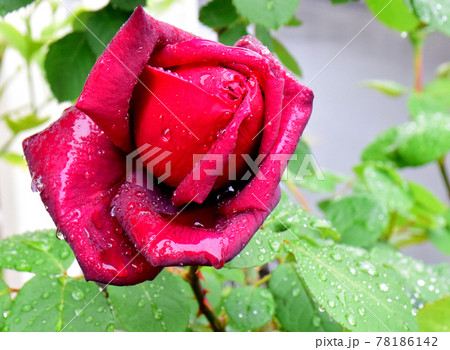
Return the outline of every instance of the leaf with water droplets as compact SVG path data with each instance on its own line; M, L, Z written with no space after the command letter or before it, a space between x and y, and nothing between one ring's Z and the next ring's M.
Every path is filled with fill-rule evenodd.
M45 231L39 231L12 236L0 241L0 267L20 271L25 271L45 275L52 275L64 273L74 260L74 256L70 248L66 242L58 240L55 236L55 230L47 230Z
M245 281L245 277L244 273L240 270L236 269L231 269L223 268L219 270L211 267L201 267L201 274L204 278L203 287L208 291L206 295L208 301L213 308L219 313L220 313L222 305L223 297L228 292L231 287L230 282L231 281L238 284L243 285Z
M384 265L398 274L397 279L399 279L405 288L405 292L409 297L414 309L422 307L424 303L433 301L442 297L450 293L450 267L448 264L436 265L426 265L422 262L414 259L405 255L388 245L383 245L379 244L371 250L371 256L372 260Z
M195 312L192 306L194 302L194 297L190 286L180 277L172 274L164 270L153 281L145 282L134 286L122 287L108 286L109 298L118 322L118 328L128 331L144 331L148 332L157 331L185 331L190 320L191 312Z
M225 300L224 305L226 311L230 318L230 320L235 327L240 330L255 330L267 324L273 317L275 310L275 303L272 295L269 290L259 287L239 287L233 289Z
M4 313L6 313L9 309L11 302L10 290L9 288L4 281L0 279L0 332L2 329L4 324L5 318Z
M282 237L279 232L272 229L273 228L264 226L257 232L241 252L232 260L224 266L228 268L249 268L263 265L273 260L281 250L282 241Z
M6 328L10 331L34 331L38 332L45 331L102 331L111 330L113 319L105 296L94 282L86 282L82 280L77 280L67 276L54 277L48 276L35 276L23 286L13 301L10 311L6 320Z
M423 22L428 24L432 27L450 36L450 0L414 0L414 7L415 11L419 17Z
M423 309L419 310L417 315L419 326L420 331L425 332L450 332L450 295L447 295L446 297L425 305Z
M355 171L361 180L359 192L367 191L384 203L389 211L404 213L413 206L413 197L410 189L407 183L395 169L385 164L368 162L355 167Z
M376 198L370 195L354 194L334 201L327 205L325 211L327 220L330 220L341 234L341 242L349 245L360 246L367 246L373 244L380 237L387 226L389 221L389 215L383 204Z
M327 331L341 331L342 327L332 320L327 312L319 310L319 306L317 304L309 294L295 270L293 266L289 264L281 264L272 272L272 276L270 280L269 287L274 297L276 305L276 317L280 322L283 330L300 332ZM331 301L330 303L331 308L335 306Z
M340 245L317 247L302 239L297 246L291 245L291 251L298 262L298 273L304 280L311 293L321 307L329 312L332 318L346 328L353 331L394 331L417 330L417 321L413 316L409 299L402 289L402 285L397 280L396 275L386 268L371 261L368 253L363 249Z

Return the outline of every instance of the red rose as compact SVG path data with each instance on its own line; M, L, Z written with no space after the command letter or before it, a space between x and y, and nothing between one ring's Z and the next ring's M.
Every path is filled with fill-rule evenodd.
M48 128L24 141L24 150L34 184L54 221L74 251L87 279L119 285L130 285L154 278L162 267L173 265L211 265L219 269L241 251L279 201L279 183L286 164L285 156L293 153L311 112L313 93L301 84L253 37L244 37L231 47L199 38L149 17L140 6L116 35L93 68L76 105L66 110L61 118ZM127 159L138 153L138 162L147 166L150 180L143 182L140 169L127 173ZM250 166L252 162L258 165L256 175ZM155 161L157 151L164 155Z

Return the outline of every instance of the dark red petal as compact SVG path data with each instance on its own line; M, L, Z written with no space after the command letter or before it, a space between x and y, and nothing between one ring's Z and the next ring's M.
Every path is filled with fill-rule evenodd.
M41 198L55 223L73 250L87 280L91 280L119 285L130 285L153 279L161 270L152 266L140 255L125 235L122 228L110 212L112 198L125 177L125 158L123 153L112 144L104 132L86 115L73 106L65 111L60 119L43 131L25 140L23 144L25 156L33 179L33 187L40 192Z
M217 189L230 184L229 163L229 157L232 153L236 155L236 162L233 176L238 179L242 176L247 167L242 154L253 156L259 144L260 138L255 137L263 125L263 120L262 99L259 87L254 83L253 87L247 86L250 90L230 123L221 133L208 152L206 157L195 164L194 168L183 180L174 192L172 199L173 203L177 206L193 201L197 203L203 203L213 189Z
M273 146L279 132L279 128L281 117L281 111L283 99L285 69L275 62L267 49L268 56L250 49L241 47L230 47L219 43L197 38L192 40L182 42L165 47L151 56L150 61L150 65L167 68L188 64L199 63L210 64L221 64L247 75L252 74L256 76L261 87L264 93L265 101L265 125L259 152L261 154L267 154ZM241 44L250 39L246 37L242 39Z
M233 215L223 216L218 215L215 206L209 207L204 206L189 208L177 214L177 210L168 198L156 188L150 190L130 182L126 182L120 188L116 197L113 201L115 208L115 214L125 231L151 264L157 266L188 265L211 265L217 268L222 267L225 262L229 261L242 250L278 202L280 195L279 190L275 191L267 207L263 210L250 210Z
M220 207L220 214L228 214L253 209L265 209L276 191L282 175L287 164L286 161L295 150L304 129L309 119L312 109L313 95L312 91L298 82L270 53L261 43L254 38L247 37L236 43L267 57L270 60L273 67L279 72L284 72L285 79L283 105L282 107L280 129L275 144L271 149L269 154L262 163L259 169L260 176L255 176L245 188L238 194Z
M129 127L128 112L131 95L139 75L146 64L153 51L162 45L166 45L194 38L192 34L183 31L170 25L156 20L145 13L142 7L138 7L132 15L115 36L107 48L99 58L90 73L83 90L77 102L76 107L88 114L92 119L108 136L115 145L125 151L131 151L132 143Z
M136 144L138 148L147 145L171 152L167 157L155 163L153 158L146 159L143 165L152 166L149 170L158 178L166 173L166 166L170 161L171 167L170 176L163 181L174 188L190 173L193 167L193 154L205 154L222 129L230 122L234 112L234 108L218 97L213 95L175 75L162 70L147 66L141 75L141 81L147 85L139 84L134 92L131 106ZM145 159L146 154L141 154L141 158ZM147 154L147 148L144 147Z

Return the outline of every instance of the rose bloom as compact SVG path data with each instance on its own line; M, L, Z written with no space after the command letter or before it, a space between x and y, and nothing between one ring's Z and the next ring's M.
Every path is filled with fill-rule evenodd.
M232 47L203 39L152 18L139 6L112 40L91 71L76 105L65 110L61 118L43 131L25 140L23 145L33 184L58 228L73 250L87 280L118 285L130 285L153 279L163 267L177 265L206 265L220 268L242 250L280 200L279 183L288 157L294 152L311 112L313 95L309 89L301 85L259 41L252 37L243 37ZM256 171L249 166L253 162L257 165Z

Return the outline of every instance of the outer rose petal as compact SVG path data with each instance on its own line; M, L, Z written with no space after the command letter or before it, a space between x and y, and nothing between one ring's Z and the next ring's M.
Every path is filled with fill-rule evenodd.
M115 36L107 48L99 58L90 73L83 90L77 102L76 107L86 113L108 136L115 145L125 151L132 151L132 141L129 123L128 110L132 92L138 80L138 77L153 51L162 45L166 45L194 38L193 35L165 23L157 21L145 13L142 7L138 7L132 15Z
M254 177L246 187L234 197L227 202L223 204L219 210L221 214L227 214L244 211L250 209L259 209L264 210L269 204L273 195L277 189L288 160L295 150L304 129L309 119L312 109L313 95L312 91L298 82L270 53L258 40L252 37L244 37L235 44L239 47L241 46L252 50L268 58L271 62L273 69L284 73L285 80L283 106L280 112L281 118L280 129L275 144L271 149L269 154L259 167L260 176Z
M103 131L85 114L72 106L64 112L61 118L45 130L25 140L23 144L25 156L33 179L33 186L40 192L41 198L55 223L73 250L87 280L120 285L130 285L153 279L161 270L152 266L141 256L123 233L123 230L116 220L110 213L110 202L125 176L125 165L123 153L113 145Z
M182 210L177 214L177 210L168 197L155 187L151 191L132 182L124 182L113 202L116 217L129 236L151 264L155 266L194 265L211 265L217 268L221 268L225 262L229 261L243 249L279 201L280 195L279 188L275 192L265 210L250 210L236 214L224 216L218 215L215 206L210 207L204 206ZM129 181L133 181L132 177Z

